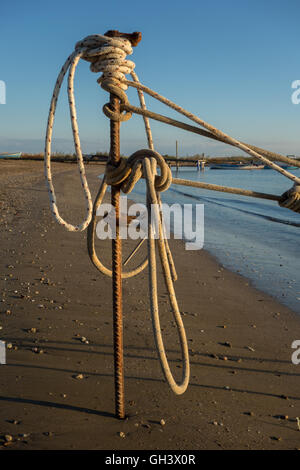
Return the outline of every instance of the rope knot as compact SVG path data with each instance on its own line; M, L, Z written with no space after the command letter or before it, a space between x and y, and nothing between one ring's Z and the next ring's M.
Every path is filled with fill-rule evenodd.
M108 185L119 185L123 193L127 194L131 192L139 179L144 177L143 168L143 159L148 158L154 158L156 161L160 169L160 175L155 175L154 183L155 191L160 192L167 190L171 184L172 180L172 176L171 171L163 157L156 151L148 149L141 149L132 154L129 158L121 158L120 163L117 167L108 162L106 166L105 178Z
M300 213L300 185L295 184L291 189L282 194L282 195L279 201L279 206L287 208L295 212Z
M80 41L75 46L75 51L82 51L81 58L91 63L90 70L95 73L103 72L97 81L103 89L118 96L122 104L128 104L128 99L124 91L128 89L126 82L125 74L129 74L135 69L135 62L126 59L127 55L131 55L133 51L130 40L123 37L111 37L100 35L91 35ZM129 112L121 113L116 113L111 110L109 102L103 106L103 113L110 119L117 121L126 121L130 119L133 114Z
M134 61L126 60L126 55L131 55L133 51L130 41L127 39L119 37L112 38L104 35L91 35L76 43L75 48L76 51L82 50L82 59L91 62L90 69L92 72L97 73L102 72L101 80L104 80L112 78L120 82L119 85L122 90L127 90L128 86L124 83L121 82L125 80L125 74L131 73L131 72L135 67Z

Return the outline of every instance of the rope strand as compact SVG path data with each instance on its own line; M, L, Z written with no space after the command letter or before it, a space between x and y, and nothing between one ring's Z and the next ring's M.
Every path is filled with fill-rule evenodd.
M300 184L300 179L291 173L285 170L257 152L251 149L247 146L239 141L233 138L196 116L192 113L179 106L170 100L166 98L142 84L126 80L126 84L133 87L137 88L145 92L154 98L180 113L205 128L217 137L226 141L234 146L239 148L250 155L258 159L259 159L272 168L285 176L291 180L295 183Z

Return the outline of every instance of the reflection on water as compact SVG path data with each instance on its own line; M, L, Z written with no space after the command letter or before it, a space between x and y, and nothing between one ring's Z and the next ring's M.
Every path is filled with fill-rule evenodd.
M167 203L194 204L199 203L204 204L205 218L205 237L204 248L217 257L224 266L242 274L251 279L255 286L274 296L280 301L300 313L300 277L299 273L300 263L300 215L278 206L277 202L200 189L174 185L166 192L162 193L162 200ZM182 168L177 171L173 171L173 176L181 178L235 187L280 195L292 186L292 182L273 170L250 171L240 170L214 170L206 169L203 173L195 169ZM140 181L129 197L137 201L143 202L145 189L144 182ZM300 170L295 170L295 174L299 174Z

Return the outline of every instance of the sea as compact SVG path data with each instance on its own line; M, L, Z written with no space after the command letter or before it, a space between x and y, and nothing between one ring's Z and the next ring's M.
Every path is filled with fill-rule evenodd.
M189 204L193 210L197 204L202 204L204 208L204 243L198 249L204 249L213 255L223 266L248 278L255 287L269 294L296 312L300 314L300 214L291 211L280 207L276 201L272 201L183 186L173 185L166 191L161 193L162 201L167 204ZM246 189L280 195L292 186L292 182L274 170L220 170L207 168L202 172L193 167L183 167L172 171L174 177ZM140 180L129 197L136 202L145 203L145 182ZM300 176L300 169L288 171ZM190 214L195 213L192 209Z

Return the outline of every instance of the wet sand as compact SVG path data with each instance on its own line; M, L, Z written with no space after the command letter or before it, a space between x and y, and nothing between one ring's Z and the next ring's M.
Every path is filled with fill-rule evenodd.
M173 395L164 380L156 354L149 311L147 271L123 284L124 313L125 398L127 419L121 422L114 417L114 387L113 366L111 280L99 274L89 260L86 245L86 233L68 233L54 221L51 215L42 170L42 162L14 162L0 161L0 248L1 258L0 295L0 338L12 347L7 350L7 365L0 365L0 449L154 449L196 450L202 449L300 449L300 434L296 418L300 416L300 367L291 363L291 343L300 337L300 317L267 295L253 288L248 280L225 269L205 251L185 251L182 242L171 240L170 244L179 276L175 286L190 348L191 378L187 392L181 396ZM77 170L72 164L53 164L58 201L62 214L75 223L79 222L85 211ZM163 286L160 281L159 295L163 332L172 370L178 380L181 375L180 352L177 335ZM94 197L98 187L102 165L88 164L87 173ZM97 250L104 260L109 261L110 243L97 241ZM5 442L5 434L12 437L12 442ZM130 247L124 244L125 256ZM146 245L138 256L145 254Z

